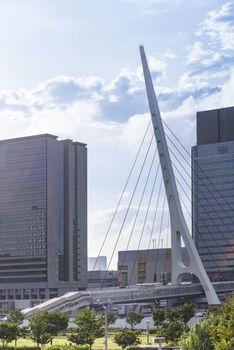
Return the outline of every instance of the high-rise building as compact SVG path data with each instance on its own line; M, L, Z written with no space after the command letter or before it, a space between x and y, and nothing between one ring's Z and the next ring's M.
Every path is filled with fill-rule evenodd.
M141 283L167 283L171 282L172 261L171 260L171 248L160 248L158 249L140 250L118 251L118 260L119 282L120 285L133 285ZM183 246L182 251L182 260L186 265L189 261L186 249ZM184 280L189 281L188 277L186 274Z
M206 270L209 276L212 281L234 280L234 172L234 107L199 112L197 114L197 145L192 148L192 203L193 225L193 235L197 249Z
M88 270L91 271L102 271L107 270L107 257L105 256L100 256L96 257L88 257Z
M0 300L45 299L60 295L66 291L84 289L87 282L87 149L85 144L68 140L59 141L55 135L43 134L0 141L0 286Z

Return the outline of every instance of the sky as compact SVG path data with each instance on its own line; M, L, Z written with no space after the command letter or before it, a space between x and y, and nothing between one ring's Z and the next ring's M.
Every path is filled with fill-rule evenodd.
M0 118L1 124L0 139L43 133L53 133L61 139L68 138L88 144L88 191L89 255L96 255L101 245L138 148L149 121L148 108L142 73L138 45L144 44L163 118L188 150L195 144L196 126L196 111L232 106L234 99L234 2L216 0L41 0L1 0L0 5L0 41L1 45L0 66ZM101 254L110 256L121 222L117 220ZM116 249L125 249L126 239L130 229L130 225L124 231ZM130 194L126 191L122 209L126 204ZM129 247L136 248L134 240ZM167 232L167 223L164 228Z

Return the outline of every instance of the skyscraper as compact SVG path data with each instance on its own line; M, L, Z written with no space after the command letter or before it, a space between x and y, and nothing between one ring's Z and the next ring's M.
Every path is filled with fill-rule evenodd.
M53 297L61 294L65 291L85 288L87 279L87 149L85 144L68 140L59 141L55 135L43 134L0 141L0 285L0 300L41 299Z
M193 236L200 256L211 280L213 281L234 280L234 172L234 107L199 112L197 114L197 145L192 148L192 190Z

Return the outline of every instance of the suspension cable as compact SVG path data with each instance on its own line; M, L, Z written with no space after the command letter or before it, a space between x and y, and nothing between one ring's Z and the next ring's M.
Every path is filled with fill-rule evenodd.
M191 187L184 178L183 176L173 161L172 162L172 163L175 168L181 177L186 185L187 185L191 192L192 192L192 188ZM201 206L204 210L209 218L216 227L217 230L218 228L218 226L216 225L214 220L209 213L206 208L206 206L201 203L200 204ZM181 166L181 163L177 156L175 154L169 146L168 147L169 149L172 154ZM203 192L201 192L202 195L205 200L206 200L208 204L209 202L206 196L205 196ZM226 241L226 239L223 233L221 233L222 236L225 241ZM226 227L229 231L231 233L230 229L227 225ZM184 169L185 172L190 176L186 170ZM197 199L197 196L194 192L194 195ZM191 201L190 199L189 197L189 201ZM217 213L216 209L215 212ZM224 225L226 225L225 222Z
M127 211L126 212L119 232L115 243L112 251L111 258L110 258L106 273L105 274L104 280L105 280L107 273L112 262L113 258L115 252L121 235L127 218L130 208L132 202L135 195L136 190L138 186L139 181L141 177L141 175L147 159L148 157L149 151L151 147L153 139L154 139L154 135L152 135L152 139L151 137L150 143L147 149L146 155L144 159L143 163L141 167L140 172L137 179L132 195L128 205Z
M178 138L164 120L163 122L178 142L194 164L196 164L199 169L204 175L208 181L213 187L217 192L219 195L223 200L229 207L232 212L233 212L233 208L223 195L222 193L215 185L210 179L204 171L200 166L198 162L192 158L190 154ZM213 193L209 191L213 196L213 197L216 201L217 204L221 204L217 201L217 197L215 197ZM170 140L176 149L179 151L177 147L173 142L168 135L167 136ZM185 157L181 154L181 155L186 162L190 167L190 164ZM204 185L204 180L198 176L198 171L196 175L197 176L199 180L203 182ZM229 217L231 220L233 223L233 218L231 217ZM223 211L227 214L224 210Z
M132 272L130 278L129 285L131 285L132 275L133 277L133 271L135 268L136 262L138 258L140 246L142 241L143 235L145 230L145 226L148 218L149 210L151 206L152 200L153 195L156 182L158 172L160 163L159 165L158 163L158 167L156 173L156 174L153 185L151 191L150 195L146 212L145 216L141 233L140 238L139 240L137 249L137 253L135 257L134 266L132 270Z
M155 208L153 220L151 228L150 236L149 240L148 247L146 254L146 266L148 261L149 256L150 246L154 230L155 226L156 219L158 210L159 201L162 187L163 180L161 177L161 179L158 195Z
M95 270L96 265L101 254L106 241L112 226L122 200L127 187L134 169L139 156L143 145L149 130L150 124L151 126L151 121L149 121L148 125L145 132L139 147L133 163L131 167L130 172L128 176L123 189L120 197L113 215L111 219L110 223L107 230L103 241L99 250L98 255L95 261L95 263L92 269L90 280L92 280L93 273ZM88 288L89 282L87 279L86 289Z
M150 168L145 185L143 191L137 211L132 227L129 238L127 244L126 250L125 251L123 261L122 259L121 263L124 264L126 257L127 253L130 243L135 227L138 217L141 207L141 206L144 196L148 183L149 178L152 168L155 158L157 152L155 151L154 155ZM159 169L159 162L158 164L154 181L152 191L154 190L155 185Z

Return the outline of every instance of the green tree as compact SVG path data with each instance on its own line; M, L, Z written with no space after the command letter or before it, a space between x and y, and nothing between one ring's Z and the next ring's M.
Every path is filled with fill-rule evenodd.
M163 326L160 330L160 335L166 338L165 339L166 343L171 342L177 344L179 340L183 333L184 329L182 322L177 322L173 321L163 325Z
M159 309L155 311L154 310L153 315L154 324L157 328L157 329L161 326L162 326L165 320L165 313L164 309Z
M2 348L4 349L6 344L11 341L15 340L16 337L18 333L18 325L14 323L4 322L0 324L0 338L2 342Z
M10 312L7 317L7 322L9 322L17 325L17 332L14 333L15 349L17 346L17 342L20 337L24 337L25 336L27 332L27 328L22 326L21 325L24 319L24 316L22 312L18 310L16 310Z
M95 340L96 339L101 337L104 335L104 331L103 327L105 322L104 317L100 314L91 310L87 309L85 309L79 313L75 320L75 324L77 325L77 328L73 330L71 334L68 336L68 340L79 345L89 344L89 349L91 350L93 344Z
M48 316L49 319L48 320L50 324L49 331L52 337L51 338L51 343L52 345L53 338L59 334L59 332L65 331L67 328L69 319L67 315L65 313L57 311L53 311L55 312L50 312Z
M130 324L131 328L133 329L135 325L139 324L142 320L144 318L143 314L133 311L129 311L126 318L126 322L129 324Z
M206 320L197 324L190 329L189 333L185 333L182 337L180 342L182 350L215 350L214 344L211 338L210 327L210 323Z
M123 349L124 349L129 346L136 345L140 343L137 333L132 330L125 328L116 334L114 338L114 342L118 344Z
M49 312L47 311L41 311L37 313L30 319L30 324L31 338L36 342L38 349L43 345L48 343L51 342L52 337L51 330L51 325L49 319Z
M180 318L180 313L178 309L172 309L166 308L164 312L165 312L165 321L170 322L177 322Z
M186 328L187 322L195 315L196 309L195 305L194 304L184 303L179 309L179 318L184 325L185 330Z
M224 306L217 312L216 313L212 320L210 327L212 339L215 345L215 349L218 350L233 350L234 348L234 298L232 298L228 303L224 304Z
M116 314L112 311L110 311L109 313L108 311L107 318L108 325L114 324L117 318Z
M7 319L7 321L10 322L20 325L23 321L24 320L24 316L22 312L18 310L14 310L16 311L12 311L8 314Z

